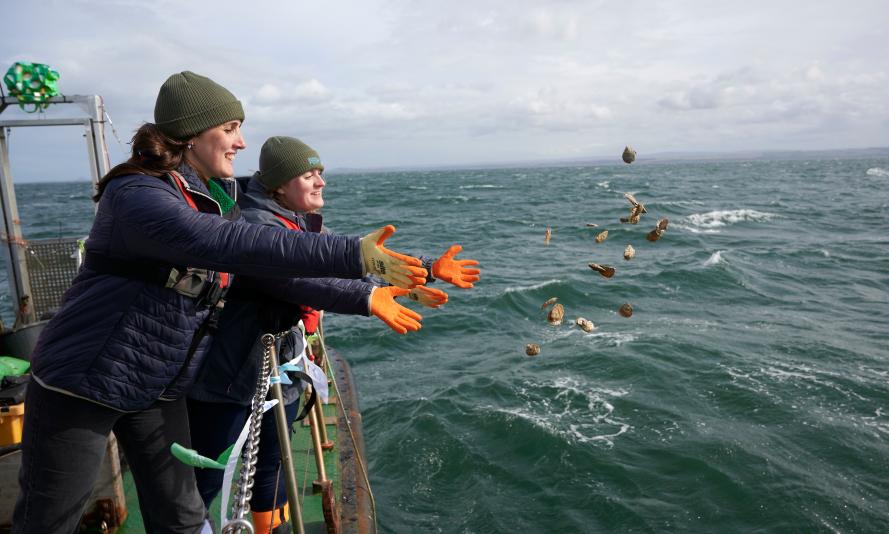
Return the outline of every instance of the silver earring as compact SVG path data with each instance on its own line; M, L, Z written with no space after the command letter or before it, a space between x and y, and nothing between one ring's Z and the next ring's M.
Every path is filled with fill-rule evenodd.
M187 145L187 149L190 150L193 148L193 144L192 143L188 143Z

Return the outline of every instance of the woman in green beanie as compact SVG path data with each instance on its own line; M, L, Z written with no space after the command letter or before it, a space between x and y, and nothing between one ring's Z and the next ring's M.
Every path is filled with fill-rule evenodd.
M171 443L190 444L185 394L200 366L228 286L231 273L283 279L301 276L361 277L374 273L406 288L424 282L426 273L418 259L388 251L382 244L395 228L387 227L363 238L312 234L249 224L238 219L233 190L226 188L233 173L232 160L245 145L240 129L244 116L241 104L229 91L207 78L188 71L172 75L161 87L155 108L155 122L142 125L133 138L131 158L111 170L98 185L96 215L86 246L84 266L64 296L61 307L44 330L31 357L32 379L28 387L19 481L21 490L14 513L12 533L69 533L76 530L99 469L109 434L113 430L133 472L146 532L196 533L207 527L206 511L196 489L193 469L176 461L170 453Z
M281 363L300 357L305 343L302 330L293 327L299 320L306 335L316 334L319 321L318 310L357 315L376 316L400 334L419 329L420 316L396 302L395 297L405 296L429 307L437 307L448 301L446 292L422 286L409 290L357 280L306 279L297 291L266 291L251 278L241 277L235 283L220 320L220 333L214 338L205 363L187 396L193 448L204 457L216 458L235 441L246 420L259 372L262 350L260 339L263 333L292 331L278 349ZM242 216L249 222L304 232L322 232L321 209L324 205L324 166L318 152L298 139L279 136L268 139L262 146L258 172L250 178L237 179L241 188L238 201ZM289 512L274 414L263 416L258 455L250 503L256 532L288 533ZM422 258L428 270L444 280L460 287L472 287L479 274L475 260L457 260L447 254L440 258ZM198 487L207 507L220 491L223 479L221 470L201 469L196 472ZM297 415L301 388L298 379L295 384L283 387L286 416L290 427ZM327 386L323 371L314 391L326 391ZM253 290L244 296L243 284L250 284ZM303 361L300 367L313 368Z

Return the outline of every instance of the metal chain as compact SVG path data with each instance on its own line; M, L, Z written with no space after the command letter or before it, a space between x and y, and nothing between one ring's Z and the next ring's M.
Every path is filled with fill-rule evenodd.
M270 351L278 336L266 334L261 337L264 348L262 368L257 383L256 392L251 402L250 426L241 457L241 467L233 504L232 515L232 521L223 528L223 534L239 534L245 532L252 534L253 530L252 526L245 518L249 509L249 502L252 496L253 477L256 471L256 465L258 461L258 452L263 414L263 406L269 390L270 360Z

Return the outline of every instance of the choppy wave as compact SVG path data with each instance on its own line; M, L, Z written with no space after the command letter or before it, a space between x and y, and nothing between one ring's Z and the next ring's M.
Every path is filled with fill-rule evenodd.
M464 203L470 200L468 196L460 195L454 196L437 196L435 200L441 201L445 201L451 203Z
M468 184L459 186L459 189L504 189L504 186L502 186L491 184Z
M738 209L734 210L716 210L704 213L698 213L687 216L683 221L694 227L708 229L719 228L742 222L767 222L778 216L777 214L749 209Z
M552 279L536 284L529 286L515 286L507 287L503 292L503 294L507 294L519 292L519 293L532 291L546 287L550 285L560 283L561 281L557 279Z
M516 391L517 398L523 401L523 406L503 407L487 406L489 410L525 420L550 434L570 442L583 443L600 443L610 447L614 446L615 438L632 430L632 426L614 415L615 408L610 400L627 395L627 390L602 388L592 385L574 377L560 377L552 380L543 380L538 382L526 381Z
M711 266L716 265L724 261L722 258L722 251L715 251L703 264L703 266L707 267Z
M867 176L884 177L889 177L889 170L884 169L879 167L875 167L867 169L866 174Z

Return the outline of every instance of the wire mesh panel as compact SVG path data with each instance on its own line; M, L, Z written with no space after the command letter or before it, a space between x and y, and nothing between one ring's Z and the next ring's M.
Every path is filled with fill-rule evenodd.
M43 317L46 312L57 308L62 296L69 286L77 271L77 256L78 238L57 238L41 240L29 240L27 250L27 265L30 279L32 304L37 318Z

